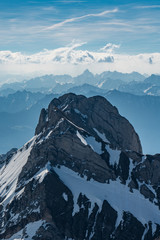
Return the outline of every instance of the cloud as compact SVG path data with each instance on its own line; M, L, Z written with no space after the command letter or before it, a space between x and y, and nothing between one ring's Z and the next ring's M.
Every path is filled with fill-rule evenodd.
M114 52L114 50L120 48L120 45L112 44L113 43L109 43L107 44L102 48L99 50L104 51L110 53Z
M4 51L0 51L0 64L1 78L3 82L10 81L17 79L25 79L29 78L43 75L48 74L69 74L73 76L80 74L87 68L94 73L100 73L104 71L117 71L127 73L135 71L144 74L160 74L159 61L160 57L160 53L145 53L132 55L124 54L119 54L112 52L112 54L107 51L96 51L82 50L77 48L85 44L74 41L71 44L64 47L58 48L51 50L45 49L41 51L34 54L24 54L20 52ZM111 43L106 45L104 49L108 49L107 45L110 46L109 49L113 49L116 47ZM9 73L11 77L7 77ZM152 63L154 58L154 64Z
M58 0L60 1L55 1L53 2L58 2L67 4L76 3L83 3L87 1L75 0Z
M121 20L117 21L119 20L113 20L115 21L104 22L103 25L109 25L122 26L127 27L131 25L127 22L126 23L126 19L125 21Z
M110 56L106 57L102 59L101 59L97 62L101 62L99 63L104 62L113 63L114 61L114 57L113 56Z
M78 17L67 19L63 21L52 25L43 29L46 31L47 30L53 30L63 26L64 25L68 23L74 22L78 20L84 19L90 17L101 17L106 15L110 13L114 13L118 12L118 10L116 7L115 9L101 12L96 14L89 14Z
M73 39L71 43L66 46L72 49L74 49L82 46L88 43L86 42L81 42L75 39Z
M160 8L160 5L145 5L143 6L137 6L134 8L143 9L149 9Z
M43 7L42 10L47 11L55 11L57 9L55 7L51 6L47 7Z

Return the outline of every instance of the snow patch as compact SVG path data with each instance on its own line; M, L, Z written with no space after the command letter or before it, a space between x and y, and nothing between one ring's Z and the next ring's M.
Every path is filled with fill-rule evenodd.
M25 187L24 187L15 195L17 199L19 199L23 193L25 189Z
M78 130L76 134L77 136L81 141L84 145L87 145L87 143L85 139L83 137L79 132Z
M45 138L46 139L48 139L52 133L53 131L52 129L47 135Z
M118 165L119 164L119 160L121 151L116 149L112 150L114 149L111 149L107 144L106 149L110 156L109 160L111 165L115 166L113 165L117 164Z
M36 234L36 233L41 226L44 225L45 222L41 220L34 222L32 222L26 225L27 226L15 234L10 238L7 239L9 240L29 240L33 239L33 238ZM2 240L4 240L3 238Z
M115 226L116 229L123 220L123 213L121 210L120 212L118 208L117 210L115 209L117 212L118 213Z
M129 166L129 174L128 178L126 182L126 184L127 186L130 182L131 178L131 174L133 170L135 167L134 163L133 165L133 160L129 158L130 163Z
M80 177L77 173L63 166L62 165L60 169L55 167L54 169L60 178L64 183L72 192L74 200L74 213L79 210L77 204L77 200L80 193L85 194L87 198L91 201L92 207L96 202L101 210L101 208L104 200L107 200L112 207L117 211L118 215L117 225L120 220L121 216L123 215L123 211L130 212L134 216L144 225L151 221L154 225L156 227L155 223L160 224L160 211L158 207L152 203L142 195L139 191L134 189L132 194L129 189L128 186L121 184L120 181L110 181L110 184L104 183L100 183L91 179L90 181L86 181L85 179ZM156 231L156 228L152 230Z
M102 81L99 85L98 83L98 88L101 88L105 82L107 80Z
M61 110L64 111L67 109L68 105L68 104Z
M34 211L36 213L40 213L40 205L37 209L31 210L32 214Z
M0 195L2 198L5 197L2 203L4 206L11 202L14 197L19 175L21 172L23 167L27 162L29 156L33 146L36 139L36 136L29 141L29 142L25 144L23 148L18 151L11 159L9 163L1 169L0 170Z
M147 233L149 229L149 228L148 224L146 227L145 225L145 229L142 237L142 240L145 240L145 236Z
M11 222L12 220L15 224L16 223L18 218L20 214L18 213L14 215L13 215L11 219Z
M94 130L97 134L104 142L109 143L110 143L108 139L106 137L104 133L103 134L99 132L96 128L93 128Z
M142 157L142 160L139 164L143 163L147 158L146 154L145 156L144 154Z
M41 168L32 178L28 180L25 184L29 184L27 183L33 180L33 179L38 180L39 180L39 183L43 182L44 179L46 175L50 172L51 168L50 162L46 162L48 163L44 166L46 167Z
M97 142L94 137L90 136L86 137L85 139L87 143L93 150L95 152L99 154L102 154L101 146L101 142Z
M151 88L152 90L153 85L143 91L145 93L147 93Z
M62 195L65 201L68 201L68 195L64 192Z
M146 184L145 184L152 193L156 196L157 196L157 194L155 190L152 185Z
M67 118L65 118L66 120L67 121L72 125L81 131L82 131L86 132L87 131L82 128L78 126L71 121Z
M82 118L86 119L87 117L88 119L88 116L84 114L81 113L78 109L74 109L74 111L78 114L82 116Z
M64 118L61 118L56 125L54 129L57 129L59 126L64 120Z

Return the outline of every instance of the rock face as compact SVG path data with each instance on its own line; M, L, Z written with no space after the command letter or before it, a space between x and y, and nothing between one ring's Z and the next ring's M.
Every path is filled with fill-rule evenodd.
M118 110L102 97L96 97L88 98L71 94L67 94L51 102L47 110L42 109L35 136L19 150L12 153L7 161L4 156L0 170L0 239L51 240L107 240L131 240L154 240L160 238L160 170L160 155L148 156L143 156L140 142L138 136L129 122L118 114Z
M36 134L40 133L44 127L47 128L52 126L56 124L57 118L64 117L78 125L82 126L86 131L92 134L95 134L93 130L95 127L99 132L103 132L107 138L112 144L114 148L120 148L126 150L130 150L142 153L142 150L139 138L131 124L126 119L119 115L118 110L114 107L104 98L99 96L88 98L81 95L78 96L74 94L66 94L59 98L60 99L55 99L51 102L49 106L48 111L42 110L38 125L36 129ZM56 107L58 111L52 111ZM48 117L49 121L46 121L46 116Z

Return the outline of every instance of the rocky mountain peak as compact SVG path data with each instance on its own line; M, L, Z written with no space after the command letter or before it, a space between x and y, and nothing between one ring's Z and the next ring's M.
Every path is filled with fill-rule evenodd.
M67 94L59 98L53 99L47 110L42 109L35 136L19 150L13 150L5 162L3 155L0 170L0 239L17 240L107 240L156 240L160 235L160 155L142 155L139 139L133 128L127 120L118 114L118 110L103 98L99 96L88 98L81 95Z
M106 138L111 145L115 148L126 150L130 150L142 153L141 144L139 138L132 125L123 117L119 113L117 109L108 102L104 97L98 96L87 98L81 95L77 95L70 93L64 95L57 99L55 98L50 104L47 110L42 109L38 125L36 129L36 134L39 134L43 129L51 128L56 125L61 118L73 125L74 124L84 129L84 130L92 135L96 135L95 129L101 133L103 132Z

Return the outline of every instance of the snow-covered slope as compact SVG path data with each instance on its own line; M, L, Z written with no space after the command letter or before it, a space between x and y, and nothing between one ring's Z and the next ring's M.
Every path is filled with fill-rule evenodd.
M17 151L10 160L8 164L5 165L4 163L3 167L0 170L0 180L1 186L0 191L0 195L3 200L2 202L3 206L7 205L8 203L12 201L16 194L15 193L16 188L19 175L21 172L23 167L26 163L31 150L34 144L35 136L34 138L30 140L27 144L25 144L23 148Z

